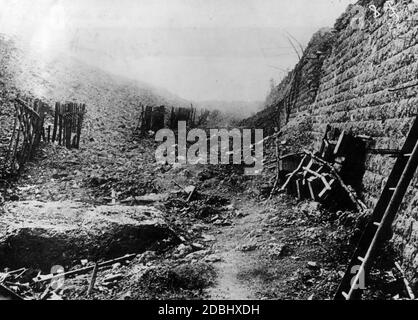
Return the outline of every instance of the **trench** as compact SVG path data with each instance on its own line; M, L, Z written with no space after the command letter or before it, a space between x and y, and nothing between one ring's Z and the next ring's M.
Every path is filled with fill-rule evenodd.
M44 274L54 273L58 266L63 267L64 272L81 267L81 260L87 260L91 262L99 262L119 258L129 254L139 254L149 250L160 252L177 243L177 237L170 229L158 225L154 226L118 226L107 233L96 235L92 234L79 237L72 233L76 230L71 230L61 233L52 234L41 228L27 228L21 229L3 242L0 241L0 268L12 270L23 268L27 269L22 279L24 283L30 283L39 273ZM8 300L10 296L7 291L0 287L0 300Z
M127 226L122 226L110 232L96 236L85 234L81 237L77 237L72 230L63 233L55 234L50 234L41 228L32 229L26 228L20 230L8 238L4 243L0 243L0 268L18 269L23 267L38 270L49 273L51 268L56 265L62 265L67 269L80 263L80 260L85 259L91 261L108 260L123 256L126 254L141 253L147 250L160 250L169 245L176 242L173 234L168 230L157 227L148 227L144 228Z

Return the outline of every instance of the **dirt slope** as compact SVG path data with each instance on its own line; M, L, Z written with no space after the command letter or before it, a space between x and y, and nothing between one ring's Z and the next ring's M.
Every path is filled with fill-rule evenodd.
M140 103L151 105L186 106L187 102L163 90L135 81L109 74L98 69L87 65L65 54L49 56L43 52L35 51L25 43L15 38L0 34L0 161L7 147L13 124L13 107L9 104L10 100L19 95L26 97L39 98L48 103L53 107L56 101L64 102L69 101L84 103L88 106L83 135L83 145L88 148L87 143L92 135L100 143L124 139L126 132L120 129L135 126L139 113L138 107Z

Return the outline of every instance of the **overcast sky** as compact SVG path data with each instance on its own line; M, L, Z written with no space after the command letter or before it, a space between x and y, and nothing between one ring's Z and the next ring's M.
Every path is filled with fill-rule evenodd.
M28 40L46 56L54 56L63 49L80 59L109 71L165 88L186 99L198 100L264 100L268 90L271 77L279 81L287 70L293 67L298 59L286 37L286 31L306 46L313 33L323 27L331 27L337 18L353 0L116 0L0 0L0 32L16 34Z

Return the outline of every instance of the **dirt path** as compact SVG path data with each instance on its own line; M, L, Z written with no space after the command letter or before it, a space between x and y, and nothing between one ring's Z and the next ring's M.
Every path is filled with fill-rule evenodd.
M260 249L265 246L268 241L274 239L268 236L270 232L267 228L263 228L269 217L266 213L266 206L264 202L256 203L248 199L244 199L236 204L240 217L235 220L233 225L215 232L217 240L213 248L215 252L219 252L221 261L215 264L218 272L218 280L215 286L209 289L209 294L211 299L242 300L255 299L260 298L260 294L263 290L264 283L263 278L257 275L262 268L261 263L263 259L263 253Z
M254 254L248 255L238 249L246 239L247 236L253 229L260 217L259 213L253 213L240 220L234 225L223 230L217 237L217 241L214 246L214 250L219 253L221 260L216 266L218 273L218 280L216 286L210 289L209 292L211 299L222 299L233 300L238 299L240 300L255 299L255 295L253 289L249 283L239 278L240 273L245 269L251 268L255 263L257 256Z
M315 226L315 222L305 219L305 208L285 200L267 203L253 199L244 198L235 204L241 217L236 219L231 226L213 230L212 234L216 237L216 242L213 247L214 252L222 259L215 264L218 274L217 283L207 291L211 299L224 299L228 300L241 299L304 299L327 298L332 294L335 284L339 278L334 268L327 261L327 254L323 249L321 244L332 230L326 225Z

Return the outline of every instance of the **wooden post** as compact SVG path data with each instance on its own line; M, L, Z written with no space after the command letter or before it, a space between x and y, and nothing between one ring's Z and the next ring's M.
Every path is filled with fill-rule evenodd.
M279 177L279 164L280 160L279 145L279 137L278 133L279 131L277 127L274 128L274 129L276 137L275 138L275 147L276 165L276 174L277 180Z
M72 117L73 107L73 103L70 103L68 106L67 119L67 130L66 143L66 147L69 149L71 149L71 142L72 124Z
M74 135L72 139L71 149L72 148L76 148L77 144L77 135Z
M277 127L274 128L275 132L275 144L276 170L276 174L275 181L273 187L271 191L268 199L270 200L276 191L278 184L280 176L279 177L280 170L279 165L280 161L279 146L279 131Z
M62 107L60 103L58 103L58 141L59 145L61 145L62 137L63 124L62 113L63 105Z
M80 110L80 111L77 116L78 121L77 122L76 143L75 147L78 149L79 147L81 133L82 121L83 114L82 113L82 106Z
M174 127L174 122L175 118L174 107L172 107L171 110L169 125L169 126L172 130Z
M41 136L44 142L46 142L46 135L45 128L43 127L41 127Z
M92 275L91 279L87 293L87 296L89 296L91 295L94 288L97 276L98 267L98 263L96 262L94 266Z
M15 115L14 124L13 129L14 127L13 132L10 141L8 151L6 155L5 163L3 168L5 169L8 162L10 158L10 156L12 152L13 140L17 138L15 138L16 132L18 129L18 123L19 125L17 114L16 112Z
M56 138L58 122L58 108L59 104L58 101L55 105L54 121L54 125L52 137L52 142L55 142Z
M65 117L66 109L66 105L62 105L61 107L62 107L60 115L61 119L61 126L60 130L62 130L61 143L62 146L65 146L66 138L66 121Z

